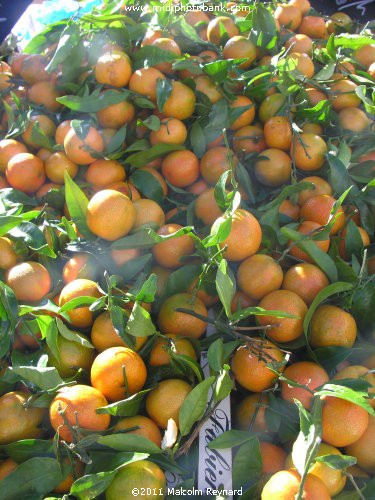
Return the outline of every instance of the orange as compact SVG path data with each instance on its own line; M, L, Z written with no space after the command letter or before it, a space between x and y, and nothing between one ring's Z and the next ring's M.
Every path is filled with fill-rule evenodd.
M111 347L100 353L95 359L91 368L91 382L92 386L99 390L109 401L117 401L123 399L140 391L143 387L146 381L147 375L146 367L141 357L134 351L126 347Z
M313 123L305 123L302 127L302 131L305 133L312 133L316 135L322 135L323 133L323 128L321 125Z
M7 180L12 187L26 193L34 193L45 183L45 170L43 162L35 155L28 153L19 153L12 157L8 162L6 170L6 176Z
M51 75L46 71L45 67L47 66L48 62L45 56L38 54L19 54L16 59L12 64L12 72L14 72L14 65L16 69L15 73L19 74L27 83L31 85L40 81L45 81L49 80Z
M305 303L309 306L319 292L329 285L329 280L320 268L310 263L300 263L302 264L297 264L292 267L285 273L282 288L293 292L300 296Z
M313 394L310 392L329 381L329 377L325 370L315 363L308 361L300 361L302 362L297 362L287 367L283 374L289 380L307 387L309 390L289 385L286 381L281 381L282 398L293 403L296 398L306 409L310 409L313 399Z
M324 402L322 413L322 438L326 443L336 447L344 447L355 443L365 432L369 423L369 415L365 409L351 402L336 397L328 396L323 396Z
M74 280L78 278L91 279L95 276L94 262L90 254L82 253L75 253L64 266L62 273L62 277L65 284L69 283Z
M192 89L182 83L178 81L172 81L172 90L170 95L166 101L162 110L163 114L168 117L172 117L176 118L180 120L184 120L188 118L192 115L194 111L196 98L194 93Z
M25 145L13 139L2 139L0 142L0 172L6 172L7 165L10 159L20 153L27 153L27 149Z
M187 129L185 125L182 121L175 118L165 118L160 121L160 128L157 130L152 130L150 134L150 143L153 145L160 143L182 145L186 141L187 135Z
M266 149L260 153L254 165L254 172L257 179L260 183L269 187L276 187L287 183L290 179L292 168L291 170L292 161L289 155L280 149L270 148L272 149Z
M225 59L244 59L246 60L238 65L241 69L248 69L256 59L257 53L256 47L253 42L244 36L238 35L230 38L226 43L223 49L223 55Z
M333 380L352 379L359 379L364 380L370 384L368 391L369 395L373 396L375 392L375 376L366 366L356 365L350 365L338 371L333 378ZM375 399L368 399L369 404L373 407L375 407Z
M255 393L245 396L235 409L235 420L236 426L243 430L250 431L250 425L252 431L256 433L269 431L265 415L268 405L269 400L267 394L263 393Z
M160 447L162 438L160 430L153 420L145 416L141 415L134 415L136 416L121 418L116 424L113 429L113 432L116 433L120 431L126 431L125 435L132 434L139 435L150 440ZM135 429L127 431L127 429L136 428L134 427L139 427Z
M304 15L310 10L311 6L309 0L289 0L289 4L294 6L298 8L301 12L303 16Z
M158 264L167 268L174 269L182 266L184 263L181 259L190 255L194 252L194 242L189 235L182 235L172 239L156 243L152 249L153 255ZM183 227L177 224L176 224L166 224L157 231L160 236L168 236L174 234Z
M14 249L13 242L6 237L0 237L0 269L7 270L13 267L17 264L17 259L18 261L17 255Z
M262 474L273 474L283 469L287 455L284 449L269 442L265 441L260 441L260 449L262 460Z
M337 201L331 195L321 194L322 195L317 195L310 198L301 206L300 214L301 218L315 222L324 227L329 222L334 205ZM331 234L337 234L343 227L345 223L345 214L343 208L339 207L336 211L335 216L335 221L331 230Z
M306 97L309 105L311 106L315 106L316 105L320 102L328 99L327 95L324 92L313 87L309 86L305 88ZM318 124L314 124L310 123L305 125L302 129L304 133L309 131L305 130L306 125L310 126L310 128L313 124L315 126L317 125L321 128ZM321 135L321 131L318 131L320 132L316 135Z
M258 321L260 325L265 326L269 324L274 325L265 333L273 340L279 342L287 342L292 341L303 335L303 321L308 309L304 301L296 293L286 290L277 290L267 294L260 302L258 306L266 310L277 310L294 315L297 318L281 318L269 316L258 316Z
M189 10L184 16L185 21L190 25L194 27L196 24L201 23L208 23L209 21L209 17L203 11L199 10Z
M281 266L270 256L263 254L255 254L242 261L237 271L237 281L239 288L250 297L256 300L259 300L269 293L280 288L283 278L283 272Z
M357 333L357 329L355 319L351 314L336 306L325 304L318 307L312 317L311 324L311 333L310 342L313 348L335 346L352 347L356 339Z
M136 216L136 211L132 202L127 196L112 189L105 189L96 193L91 199L87 207L86 216L86 221L89 228L93 233L102 238L109 241L113 241L122 237L129 233L134 224Z
M346 446L345 453L351 456L353 456L357 459L357 463L361 468L370 473L373 474L375 473L375 458L373 453L375 444L375 417L369 415L369 420L367 428L360 438L350 445Z
M169 353L171 350L174 354L187 356L195 360L197 359L195 351L191 343L188 339L176 337L176 335L170 334L166 335L167 339L163 338L158 338L153 347L150 356L149 362L150 366L160 366L167 365L171 363L171 358Z
M208 184L215 185L218 181L221 175L226 171L231 169L231 163L235 169L237 163L237 159L235 155L229 150L223 146L219 146L210 149L206 151L201 160L200 164L201 174L204 179Z
M290 154L294 160L297 167L304 171L312 171L320 169L323 165L327 151L327 144L320 136L310 133L302 133L297 136L295 136L292 142Z
M205 317L209 314L204 304L199 298L187 293L178 293L171 296L164 301L160 309L158 316L158 323L161 332L165 334L173 334L184 337L200 338L206 330L206 322L188 313L176 311L176 309L181 308L194 312Z
M235 36L239 35L239 30L235 24L232 18L225 16L217 16L210 21L207 27L207 35L208 41L216 45L220 45L220 42L226 37L231 38Z
M172 38L159 37L154 40L150 45L158 48L158 49L167 51L175 55L176 57L181 56L181 52L180 48L176 42ZM155 66L158 70L164 73L168 74L173 73L172 64L171 62L163 62L156 65Z
M231 367L237 382L246 389L253 392L261 392L272 387L277 379L278 375L268 367L267 364L272 365L276 363L278 371L283 371L283 367L278 365L284 361L284 354L276 345L267 340L254 339L252 344L241 346L236 350L232 359Z
M124 181L126 177L126 173L124 167L118 161L114 160L102 159L98 159L89 165L88 169L86 170L85 177L87 182L95 187L103 188L111 184Z
M142 171L147 172L154 177L157 182L160 186L161 189L163 193L163 196L166 197L168 193L168 187L164 178L158 171L156 168L150 167L146 167L146 166L138 169L138 171ZM135 199L134 196L134 188L131 184L131 188L133 193L133 200Z
M199 161L196 155L191 150L184 150L180 151L175 151L168 154L162 161L162 173L167 181L174 186L182 188L190 185L198 179L200 172Z
M121 250L114 250L116 249L111 250L111 256L113 261L116 265L117 266L121 267L122 266L131 260L135 259L141 255L141 251L137 248L125 248Z
M25 131L23 132L22 137L23 141L29 146L36 148L40 147L39 146L38 142L34 141L32 138L34 128L37 123L43 133L47 136L52 138L55 134L56 130L56 125L47 115L39 114L36 115L32 115L29 120L29 123Z
M210 77L206 75L200 75L195 78L195 88L196 92L200 92L207 96L207 97L212 104L214 104L219 101L222 97L222 91Z
M166 482L165 475L159 466L147 460L140 460L128 464L120 468L116 475L107 488L105 494L106 500L117 500L120 498L129 499L134 498L134 489L146 492L142 496L144 500L153 500L165 498Z
M179 417L180 409L187 395L191 392L192 388L187 382L179 379L167 379L159 383L158 386L149 393L146 398L146 410L148 414L157 425L163 429L167 428L169 419L173 419L177 426L179 425Z
M339 247L339 251L341 256L344 260L348 260L348 257L346 249L345 238L347 231L345 227L341 232L340 236ZM370 245L370 237L366 230L359 226L357 226L358 231L364 247Z
M279 211L280 216L284 216L295 221L299 221L299 206L294 204L290 201L290 200L287 199L283 200L279 206L278 213Z
M85 464L77 459L71 463L70 458L67 457L62 459L62 471L65 478L53 489L53 493L69 493L71 487L75 480L83 476L84 472Z
M50 274L44 266L36 262L28 261L17 264L7 271L5 280L7 285L11 288L19 301L34 302L40 301L50 291L52 282Z
M266 121L264 125L264 136L266 144L268 148L274 148L285 151L289 151L291 144L292 133L292 129L289 121L287 117L283 116L275 116Z
M48 110L54 112L58 111L61 107L61 105L56 99L62 95L60 91L58 91L53 83L49 81L38 81L32 85L29 89L27 94L30 101L34 104L45 107Z
M253 152L258 153L266 149L266 145L264 137L263 127L260 125L249 125L236 130L233 136L233 148L236 153L242 153L247 154Z
M104 143L102 138L98 131L94 127L90 126L86 135L83 140L77 135L73 128L66 134L64 141L64 146L65 152L68 158L75 163L84 165L92 163L96 160L90 153L91 150L98 153L102 152L104 148Z
M45 409L25 405L31 395L23 392L13 391L5 394L0 397L0 445L8 444L15 441L26 439L42 438L43 432L40 426L45 414Z
M105 406L109 403L101 392L90 386L77 384L72 386L66 386L57 393L50 406L49 412L51 424L54 430L59 432L60 438L68 442L72 442L74 438L72 431L66 422L71 426L78 425L82 429L86 431L94 431L98 432L106 430L109 426L110 422L110 415L106 414L99 414L96 412L97 408ZM59 413L64 411L64 417Z
M78 166L74 163L61 151L57 151L48 158L45 163L45 171L48 178L52 182L60 184L64 184L64 174L66 170L72 179L77 175L78 171Z
M91 333L91 341L97 351L102 352L112 347L129 347L116 332L116 331L111 320L109 312L105 311L100 314L95 320L92 326ZM134 337L135 343L135 350L139 350L146 341L148 337L140 337Z
M307 54L303 53L294 52L286 57L287 63L287 68L291 70L296 70L304 76L309 79L313 77L315 72L314 64L311 58Z
M158 79L165 79L165 75L160 71L152 67L142 68L135 71L131 76L129 83L129 89L142 95L149 98L151 101L156 102L156 87Z
M298 28L298 32L306 35L312 38L319 38L326 39L328 34L326 27L325 20L323 17L315 16L304 16Z
M262 232L261 227L257 219L249 212L243 209L237 209L232 216L232 223L229 235L224 241L220 243L220 247L224 249L223 256L230 261L240 261L256 253L260 246L262 238Z
M43 163L45 163L49 157L53 154L53 152L45 148L40 148L36 154L37 157L41 159ZM41 190L43 187L42 185L42 187Z
M133 229L137 229L143 226L151 227L155 226L159 228L165 224L165 216L164 212L160 206L155 201L148 199L140 199L133 202L136 213Z
M61 307L68 302L79 297L93 297L98 298L101 296L97 283L88 279L76 279L65 285L61 292L59 299L59 306ZM93 315L88 306L83 306L70 310L68 313L69 318L72 325L78 328L85 328L90 326L93 321Z
M285 49L289 49L289 53L293 53L295 52L304 54L311 55L313 50L313 40L309 36L302 34L296 34L291 37L285 42Z
M338 115L339 123L343 130L347 130L353 132L361 132L367 129L371 123L370 119L369 119L364 111L356 107L346 107L340 111Z
M148 46L146 45L151 45L154 40L161 37L162 35L162 31L160 30L156 30L150 27L148 27L144 36L141 43L141 47Z
M56 129L55 134L55 140L56 144L64 145L64 140L67 134L71 129L71 121L69 120L64 120L63 122L59 123L59 124Z
M47 347L46 351L49 357L48 362L49 366L52 366L56 368L62 378L75 377L79 369L82 369L89 372L95 357L95 349L87 347L81 343L83 340L88 341L87 337L81 334L78 334L81 342L66 339L66 338L61 335L57 337L56 343L59 354L59 358L56 358L51 351Z
M222 211L219 207L216 201L214 194L214 188L209 188L204 191L199 195L195 201L195 213L198 218L206 225L212 225L215 220L222 215Z
M239 95L241 96L236 96L235 100L230 103L229 110L229 114L231 111L236 112L237 108L248 108L243 111L230 125L230 129L235 131L251 124L255 117L255 107L254 103L250 99L245 96Z
M267 96L262 102L260 106L258 111L259 119L264 123L268 121L271 117L282 114L281 109L284 105L286 101L285 96L280 93L274 93L274 94Z
M371 64L375 62L375 44L366 44L368 45L364 45L356 50L353 54L354 59L356 59L363 67L368 68Z
M336 12L331 15L329 20L326 23L327 30L329 34L335 33L334 32L337 27L345 29L345 31L350 31L350 26L352 22L351 18L346 14L343 12Z
M292 5L288 4L279 4L276 9L274 13L274 18L279 22L281 26L286 27L293 31L295 31L301 23L302 17L301 11L296 7Z
M98 83L115 87L123 87L128 84L132 73L131 63L129 58L125 52L119 51L110 51L112 52L107 52L100 56L94 68L95 77Z
M299 490L300 484L300 476L296 470L290 469L292 470L283 470L274 474L265 485L261 494L261 500L294 500ZM304 500L330 500L331 497L325 484L317 477L309 473L306 478L303 489L303 496Z
M118 129L127 123L130 123L133 119L135 115L135 109L134 105L130 102L124 100L116 104L113 104L101 109L96 113L99 123L102 127ZM103 94L105 95L105 91Z
M243 309L257 305L257 300L253 299L240 290L236 290L236 291L233 297L231 305L231 312L234 313L238 311L239 310Z
M18 463L11 458L6 458L5 460L1 461L0 466L0 481L11 474L18 466Z
M345 108L352 107L357 107L361 102L360 98L356 95L355 91L358 86L354 82L348 79L342 79L331 84L331 91L333 95L331 95L332 107L335 111L339 111Z
M298 198L298 202L301 207L308 199L321 194L332 195L332 188L328 182L321 177L315 176L304 177L303 181L313 184L313 188L304 190L299 192Z

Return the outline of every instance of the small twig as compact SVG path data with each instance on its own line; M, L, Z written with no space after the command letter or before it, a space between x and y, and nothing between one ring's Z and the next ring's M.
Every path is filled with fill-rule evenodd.
M349 479L357 493L361 500L366 500L365 496L362 493L360 489L356 483L352 474L351 474L346 471L344 471L344 475Z

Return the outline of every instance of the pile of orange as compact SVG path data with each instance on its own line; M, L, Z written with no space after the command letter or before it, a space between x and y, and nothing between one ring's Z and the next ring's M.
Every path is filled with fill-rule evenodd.
M56 468L48 482L27 486L17 498L70 494L79 498L92 498L89 474L98 482L96 494L112 500L133 498L132 488L145 488L147 498L166 496L166 470L179 471L184 480L195 478L198 464L194 449L201 419L206 418L214 402L200 414L196 399L203 378L198 359L207 348L211 372L216 378L214 396L220 393L219 383L232 384L233 428L243 432L233 446L233 476L248 498L270 500L299 498L328 499L354 488L370 499L375 465L375 403L374 309L373 305L375 268L373 187L375 167L375 34L340 12L329 17L320 14L305 0L276 4L227 2L227 13L215 13L211 2L169 17L150 8L129 10L126 2L110 2L88 16L55 26L32 41L23 53L13 53L0 65L0 295L1 355L0 438L0 492L16 487L25 461L49 457ZM310 469L301 468L303 449L300 431L306 433L307 422L316 430L316 445ZM245 456L253 476L239 473ZM213 323L214 336L206 336L207 323ZM69 58L63 43L72 44ZM185 419L198 415L189 427Z

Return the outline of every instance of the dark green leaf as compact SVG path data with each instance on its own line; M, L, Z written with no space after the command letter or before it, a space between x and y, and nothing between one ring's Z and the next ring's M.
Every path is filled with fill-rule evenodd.
M34 457L41 456L39 457L47 456L54 457L53 443L49 440L33 439L26 439L18 441L2 446L1 449L10 457L18 463L23 462Z
M145 309L137 302L135 302L126 325L126 332L136 337L141 337L150 336L156 333L156 329L154 325L150 316L149 312Z
M233 488L239 488L244 487L248 488L254 484L260 479L262 468L262 460L259 442L257 438L253 436L253 439L249 440L241 445L234 458L233 463Z
M86 96L68 95L55 99L65 106L74 111L90 113L95 113L112 105L115 105L128 99L130 94L128 91L124 90L119 91L117 90L109 90L99 93L97 92Z
M161 452L160 448L154 443L148 439L140 435L123 432L121 433L115 433L110 435L104 436L100 436L97 441L99 444L107 446L118 451L135 452L142 452L150 454L157 453Z
M208 449L222 449L233 448L254 439L254 435L246 431L232 429L221 434L212 440L208 445Z
M212 385L215 380L215 377L209 377L194 387L192 391L185 398L180 410L179 417L179 428L182 436L186 436L190 431L193 425L203 417L208 403L208 395Z
M164 108L164 106L166 102L170 96L172 91L172 81L169 79L166 78L162 79L158 79L157 82L156 87L157 105L160 112L162 112Z
M375 416L375 412L366 398L368 397L367 391L356 391L347 387L339 385L335 382L340 382L335 380L334 383L330 383L324 384L323 388L315 392L315 397L324 396L331 396L339 398L351 402L360 406L366 410L370 415Z
M50 367L21 366L12 366L10 369L15 373L24 379L34 384L40 388L40 389L47 390L53 389L60 385L64 383L55 367Z
M120 417L133 416L137 414L141 403L146 394L151 390L149 389L138 392L137 394L136 394L124 400L119 401L97 409L97 413L102 414L108 414Z
M89 239L93 239L93 235L89 229L86 222L86 214L87 208L89 201L84 193L78 186L70 177L66 170L64 174L65 184L65 193L66 201L69 212L72 219L76 224L79 231L82 235Z

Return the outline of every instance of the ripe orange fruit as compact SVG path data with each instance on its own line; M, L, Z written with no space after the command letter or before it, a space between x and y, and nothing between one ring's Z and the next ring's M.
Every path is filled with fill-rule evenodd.
M0 142L0 172L6 172L7 165L10 159L20 153L27 153L27 149L25 145L13 139L2 139Z
M71 121L69 120L63 120L57 127L55 133L55 140L56 144L64 145L64 140L67 134L71 129Z
M323 91L319 90L314 87L308 87L305 88L306 97L309 105L314 106L320 102L328 99L327 95ZM307 123L302 128L303 132L309 132L314 133L317 135L322 135L323 128L319 124ZM306 126L309 128L314 128L318 127L320 132L316 132L313 130L305 130Z
M97 298L101 295L97 285L94 281L87 279L76 279L65 285L61 292L59 299L59 306L61 307L68 302L76 298L89 296ZM85 328L91 325L93 321L93 315L88 306L83 306L69 311L68 314L72 325L78 328Z
M311 391L313 391L318 387L329 381L329 377L325 370L316 363L307 361L300 361L302 362L297 362L287 367L283 374L286 378L292 381L305 386ZM283 399L293 403L294 399L298 399L306 409L310 409L313 399L313 395L308 390L288 385L288 382L282 380L281 385L282 390L281 394Z
M113 104L99 110L96 114L99 123L102 127L109 128L118 129L127 123L130 123L133 119L135 115L135 109L134 105L130 102L124 100L116 104ZM105 91L103 94L105 95Z
M314 16L304 16L298 28L298 32L306 35L312 38L320 38L325 39L328 35L324 17Z
M340 234L339 247L339 251L341 256L344 260L348 260L348 257L346 249L345 238L347 231L345 227ZM370 245L370 237L366 230L359 226L357 226L358 231L364 247Z
M164 37L159 37L154 40L150 45L158 48L158 49L167 51L176 55L176 57L181 56L181 51L178 45L173 39ZM160 71L168 74L173 73L172 64L171 62L163 62L155 65L155 67Z
M241 153L247 154L253 152L258 153L266 149L266 144L264 138L264 134L262 125L249 125L236 130L233 136L233 148L236 153Z
M179 423L179 417L180 409L187 395L191 392L192 388L187 382L179 379L167 379L159 383L158 386L149 393L146 398L146 411L153 421L161 428L166 429L168 425L168 420L172 418L178 427Z
M207 37L210 42L216 45L220 45L221 40L224 38L225 34L229 39L235 36L239 35L239 31L232 18L225 16L217 16L210 21L207 27Z
M318 307L311 320L311 333L310 342L313 348L322 347L335 346L352 347L357 336L357 326L355 320L351 314L338 307L327 304Z
M194 27L196 24L201 23L207 23L209 22L209 18L206 13L200 10L189 10L184 16L185 21L190 25Z
M104 147L103 139L97 130L91 126L87 134L83 140L78 136L73 128L66 134L64 141L64 146L65 152L68 158L75 163L85 165L95 162L95 158L88 152L92 150L99 153L103 151Z
M77 425L84 430L93 431L104 431L109 427L110 421L110 415L106 414L99 414L96 412L97 408L107 406L108 402L101 392L90 386L77 384L73 386L66 386L57 393L50 406L49 413L51 425L55 431L59 431L60 438L68 442L72 442L74 438L70 428L65 424L66 420L72 426ZM64 417L59 413L64 412Z
M353 53L353 57L363 66L367 69L374 61L375 63L375 44L367 44L359 48Z
M19 153L12 157L8 162L6 169L6 176L7 180L12 187L26 193L35 193L44 183L46 178L45 175L45 170L43 162L35 155L28 153Z
M223 55L225 59L238 59L236 58L247 59L238 66L242 69L248 69L256 59L257 53L256 47L251 40L241 35L237 35L230 38L226 43L223 49Z
M303 181L313 184L313 188L304 190L299 192L298 199L298 203L301 207L308 199L321 194L332 195L332 188L328 182L321 177L315 176L304 177Z
M154 201L150 199L140 199L133 202L136 213L135 221L132 229L137 229L143 226L151 227L155 226L159 228L165 224L165 216L164 212L160 206Z
M271 324L275 325L267 331L267 335L273 340L277 342L289 342L298 338L303 334L303 321L307 311L307 307L303 300L295 293L288 290L277 290L265 296L259 303L259 307L269 310L283 311L297 317L295 318L280 318L269 316L258 316L258 323L263 326Z
M96 318L92 326L91 333L91 341L97 351L102 352L112 347L129 347L116 332L112 322L108 311L105 311ZM135 351L139 350L146 341L148 337L137 337L134 337L135 343Z
M64 266L62 273L63 280L65 284L69 283L77 278L92 279L95 275L94 263L90 255L85 253L78 253L74 254Z
M347 130L353 132L361 132L367 129L371 123L371 120L369 119L364 111L356 107L346 107L340 111L338 115L339 123L343 130Z
M61 151L57 151L49 156L45 163L45 172L49 180L55 183L60 184L64 184L64 174L66 170L69 174L72 179L77 175L78 171L78 166L74 163Z
M302 234L310 236L309 240L322 251L327 253L330 245L330 239L322 240L310 240L313 235L317 234L317 230L321 227L318 223L311 221L306 220L301 223L298 227L298 232ZM304 260L308 262L313 262L309 255L295 245L290 248L289 253L295 257L299 259ZM293 243L289 240L288 245L290 245Z
M260 449L262 460L262 474L273 474L283 469L287 455L284 449L269 442L265 441L260 441Z
M268 148L274 148L285 151L289 151L291 145L292 131L291 126L287 117L283 116L275 116L266 121L264 125L264 136L266 144Z
M250 431L250 425L252 431L256 433L264 432L268 432L268 427L265 415L268 405L269 399L266 393L255 393L246 396L237 406L235 409L235 422L236 426L243 430Z
M258 113L260 121L264 123L274 116L282 114L281 109L284 105L286 101L285 96L280 93L275 93L268 96L264 99L259 107Z
M299 206L294 204L290 201L290 200L287 199L283 200L279 206L279 210L278 211L280 215L286 217L295 221L299 221Z
M313 78L315 71L314 64L311 58L307 54L303 53L294 52L287 56L287 64L291 69L295 69L307 78Z
M204 304L199 298L187 293L178 293L171 296L164 301L160 309L158 316L158 323L161 332L165 334L175 334L176 336L198 338L202 336L206 329L206 322L185 312L175 311L179 308L190 310L202 316L207 316L208 314L207 310Z
M276 9L274 13L274 18L279 22L281 26L286 27L293 31L297 31L296 30L300 24L302 19L302 15L300 10L296 7L292 5L288 4L279 4Z
M95 359L91 368L91 382L92 386L99 390L109 401L117 401L123 399L140 391L143 387L146 381L147 375L146 367L141 357L134 351L126 347L111 347L100 353Z
M261 184L271 187L281 186L290 180L292 162L290 156L282 150L272 148L270 149L266 149L262 151L255 162L254 168L254 172L257 179Z
M195 202L195 215L206 225L212 225L215 220L222 215L222 211L219 207L216 201L214 194L214 188L209 188L202 192L197 198Z
M113 87L123 87L128 84L132 73L131 63L129 58L125 52L119 51L111 51L100 56L94 68L95 77L98 82L105 85L109 85Z
M236 351L232 359L231 367L237 382L246 389L253 392L261 392L272 387L277 378L277 374L267 367L267 363L271 365L275 362L278 364L282 363L284 359L284 354L276 345L267 340L262 341L257 338L257 342L251 345L240 346ZM283 371L283 367L277 366L278 371Z
M253 102L245 96L241 95L240 96L236 96L235 100L230 103L229 110L235 110L238 108L248 108L243 111L230 125L230 129L235 131L242 128L242 127L250 125L253 121L255 116L255 106Z
M356 365L350 365L338 371L333 378L333 380L352 379L362 379L370 384L368 391L369 395L373 395L375 392L375 376L366 366ZM375 407L375 399L368 399L369 404L373 407Z
M138 169L138 171L142 171L147 172L154 177L157 182L158 182L163 193L164 197L166 197L168 193L168 187L164 178L158 171L156 168L150 167L146 167L146 166ZM133 186L131 186L133 193ZM133 200L135 199L133 194Z
M294 158L296 166L303 171L313 171L321 168L325 160L325 155L327 151L327 144L320 136L310 133L302 133L297 136L295 136L292 142L290 154L292 158Z
M18 257L14 249L13 242L6 237L0 237L0 269L7 270L13 267L17 264Z
M289 53L295 53L293 52L304 54L311 55L313 48L313 40L309 36L302 34L295 34L288 39L285 43L285 49L289 49Z
M48 110L54 112L58 111L61 107L61 105L56 99L62 95L60 91L57 90L55 84L50 81L38 81L31 86L28 91L27 95L29 100L34 104L45 107Z
M7 271L5 282L13 291L18 300L29 302L38 302L46 295L47 295L51 288L51 276L44 266L36 262L26 261L15 265Z
M79 342L66 339L61 334L57 338L56 342L59 353L59 358L56 358L52 352L47 348L46 350L49 357L48 361L49 365L55 367L59 373L61 377L65 378L70 377L74 377L79 369L83 369L87 372L89 372L95 357L95 349L87 347ZM81 334L78 334L81 339L88 341L87 337Z
M182 121L175 118L165 118L160 121L160 128L157 130L152 130L150 134L150 143L153 145L160 143L181 145L185 143L187 136L187 129L185 125Z
M162 172L167 181L174 186L183 188L189 186L198 179L200 172L199 161L196 155L191 150L183 150L179 151L175 151L168 154L162 161Z
M18 440L40 438L44 434L40 427L45 413L45 409L31 406L24 406L31 395L23 392L13 391L5 394L0 397L0 444L4 445Z
M172 81L172 90L170 95L165 103L162 111L164 115L168 117L172 117L176 118L180 120L184 120L188 118L193 114L195 106L196 98L194 93L192 89L182 83L178 81Z
M113 429L113 432L116 433L119 431L126 431L126 434L132 434L139 435L146 438L150 440L160 447L162 438L160 430L153 420L145 416L141 415L134 415L136 416L121 418L116 424ZM135 428L133 427L138 427L138 429L131 430L127 431L127 429Z
M357 462L360 467L369 473L374 474L375 470L375 459L373 451L375 444L375 417L369 415L369 420L367 428L360 438L350 445L346 447L345 451L347 455L354 456L357 460Z
M17 58L13 61L12 66L12 71L21 76L27 83L31 85L39 81L46 81L50 79L50 74L46 71L47 61L45 56L38 54L19 54Z
M259 300L269 293L280 288L283 278L283 272L281 266L270 256L263 254L255 254L242 261L237 271L237 281L239 288L250 297L256 300Z
M235 155L224 146L219 146L211 149L207 150L201 159L200 166L201 170L201 174L204 179L208 184L215 185L218 181L221 175L226 171L231 169L231 164L235 167L237 163L237 159Z
M89 165L88 169L86 170L85 177L87 182L95 187L102 188L114 183L124 181L126 177L126 173L124 167L118 161L114 160L102 159L98 159Z
M369 415L365 409L351 402L332 396L324 396L324 403L322 413L322 439L327 443L336 447L343 447L348 446L356 442L365 432L369 423Z
M262 231L258 220L249 212L243 209L237 209L232 216L232 223L229 235L224 241L220 243L220 247L225 248L223 255L228 261L240 261L256 253L260 246L262 238Z
M0 481L11 474L18 466L18 463L11 458L8 458L0 462Z
M35 114L30 117L28 125L26 129L22 134L22 138L25 143L29 146L35 148L39 148L39 143L32 139L34 129L36 124L38 124L41 130L49 137L54 137L56 130L56 126L52 119L46 115L42 114Z
M303 16L304 15L310 10L311 6L309 0L289 0L289 4L294 6L298 8L301 12Z
M331 84L331 91L333 94L331 97L332 107L335 111L339 111L345 108L350 107L355 107L359 106L360 102L360 98L356 95L355 91L358 86L354 82L348 79L341 79Z
M165 75L160 71L153 67L149 67L147 68L142 68L135 71L131 76L129 83L129 89L132 91L142 95L149 98L151 101L156 102L156 87L158 79L165 79Z
M129 233L134 224L136 216L136 211L132 202L127 196L112 189L106 189L98 192L92 197L87 207L86 216L86 221L89 228L93 233L102 238L109 241L113 241L122 237Z
M134 498L134 488L138 491L142 491L143 487L146 494L142 495L144 500L150 500L161 499L165 497L166 483L165 475L159 466L147 460L141 460L130 463L120 468L115 477L105 491L105 496L106 500L116 500L120 498Z
M296 470L291 469L289 470L283 470L274 474L265 485L262 491L261 500L294 500L299 490L300 484L300 476ZM325 484L317 477L309 473L306 478L303 489L303 497L307 500L329 500L331 497Z
M191 343L188 339L184 338L180 338L173 334L168 334L170 335L166 335L167 339L163 338L158 338L154 345L150 354L149 362L150 366L160 366L167 365L171 363L171 358L169 353L169 349L175 354L187 356L195 360L197 359L196 353Z
M300 263L302 264L297 264L292 267L285 273L282 288L293 292L300 296L305 303L309 306L320 291L329 285L329 280L320 268L310 263Z
M152 250L154 257L158 264L164 267L172 269L180 267L183 265L182 257L186 257L192 254L194 250L194 243L192 239L189 235L183 235L172 239L160 242L155 244ZM160 236L167 236L176 233L182 226L175 224L166 224L157 231Z

